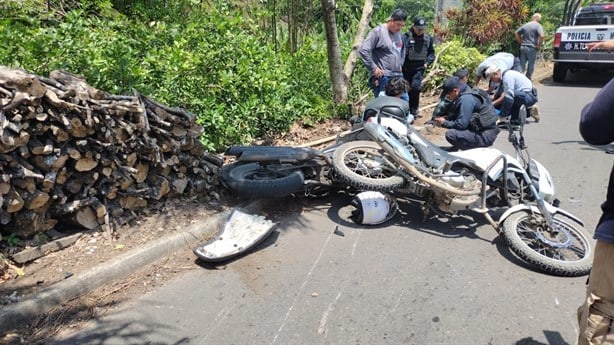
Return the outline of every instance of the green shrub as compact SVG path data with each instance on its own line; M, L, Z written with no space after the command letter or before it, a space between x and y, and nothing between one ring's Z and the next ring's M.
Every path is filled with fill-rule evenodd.
M469 72L469 82L475 77L474 73L477 66L482 62L485 57L475 48L467 48L459 39L453 39L435 47L437 57L438 67L436 72L431 79L426 82L424 86L425 89L434 91L440 88L444 80L455 73L459 68L466 68Z

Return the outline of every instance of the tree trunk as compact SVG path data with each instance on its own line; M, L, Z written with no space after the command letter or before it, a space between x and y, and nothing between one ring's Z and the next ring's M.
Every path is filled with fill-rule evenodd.
M352 47L352 48L344 67L342 64L341 55L337 31L335 15L335 5L333 0L321 0L321 4L323 9L323 15L327 40L327 48L329 71L333 87L334 101L337 105L347 103L347 98L348 86L351 79L356 62L358 48L364 39L367 33L373 10L373 0L365 0L361 19L359 25Z
M337 31L335 15L335 6L333 0L321 0L323 11L325 28L327 40L327 49L329 72L333 87L333 99L336 104L344 104L347 100L347 90L349 79L344 73L341 59L341 55Z
M365 0L362 13L361 19L358 26L352 47L345 64L344 73L350 81L354 69L356 64L358 50L368 32L370 22L372 17L373 11L373 0Z

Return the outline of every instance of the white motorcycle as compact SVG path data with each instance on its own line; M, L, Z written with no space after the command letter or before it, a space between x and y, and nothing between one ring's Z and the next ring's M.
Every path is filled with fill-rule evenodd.
M484 215L486 219L498 233L502 234L512 250L530 265L546 273L563 276L578 276L587 274L591 267L591 244L585 233L583 222L575 216L559 207L559 202L554 196L554 186L551 176L543 165L530 157L523 136L523 126L508 127L509 139L516 151L515 158L494 148L479 148L456 152L448 152L435 145L410 126L394 130L392 126L385 127L374 121L365 123L365 129L373 141L379 144L379 149L373 149L373 142L352 141L337 147L333 155L333 167L338 179L359 190L389 192L396 196L405 196L411 201L418 201L425 216L432 211L438 214L454 214L461 211L473 211ZM497 219L493 218L493 210L505 210ZM527 119L524 107L521 111L521 119Z

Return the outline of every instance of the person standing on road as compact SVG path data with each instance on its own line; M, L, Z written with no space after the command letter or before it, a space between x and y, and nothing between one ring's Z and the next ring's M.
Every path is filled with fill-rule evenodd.
M384 94L386 84L390 78L403 76L402 67L405 56L404 37L401 31L405 24L407 17L407 13L401 9L395 9L390 16L386 23L381 24L371 30L359 48L358 53L361 60L370 72L369 85L376 97ZM409 101L409 96L405 93L402 98Z
M603 212L595 231L596 244L591 271L589 277L585 302L579 307L577 312L579 327L578 345L614 344L614 331L613 327L614 313L614 167L613 165L610 175L605 202L600 206ZM611 79L595 97L593 101L589 103L582 109L579 127L580 133L586 142L592 145L604 145L614 142L614 122L611 117L614 112L614 79ZM595 49L614 50L614 41L587 43L589 52Z
M540 24L541 14L535 13L533 16L531 21L523 25L515 31L515 36L516 40L520 45L520 65L522 72L526 72L527 78L531 79L534 71L534 67L538 51L540 50L544 39L544 31L542 25Z
M448 129L445 134L445 138L452 146L451 151L458 150L465 150L480 147L487 147L492 145L496 139L500 131L496 124L497 116L489 96L482 90L476 87L469 89L464 93L460 93L461 81L455 76L445 80L443 87L443 94L451 103L448 114L444 116L434 117L433 120L438 125Z
M426 19L423 17L416 17L413 22L413 26L405 35L406 53L403 65L403 75L410 85L409 98L409 103L410 111L414 116L419 117L419 110L420 94L422 87L422 81L426 68L434 62L435 58L435 52L433 42L433 38L429 35L425 33L426 25Z
M536 107L534 106L537 102L537 92L532 83L527 77L520 72L513 70L509 70L504 73L495 66L491 66L486 72L487 77L490 82L500 83L501 95L499 98L493 100L493 104L500 109L499 117L502 122L509 120L513 124L520 124L518 119L521 106L524 105L532 117L534 117L537 123L539 120L539 113Z

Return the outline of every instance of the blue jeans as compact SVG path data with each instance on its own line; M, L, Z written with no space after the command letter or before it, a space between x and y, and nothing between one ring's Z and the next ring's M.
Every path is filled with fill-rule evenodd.
M376 79L373 77L370 78L368 84L374 93L375 98L385 94L385 89L386 85L390 79L394 78L395 77L391 77L385 76L379 79ZM401 96L400 98L404 100L409 101L409 94L405 91Z
M534 71L535 60L536 62L537 51L535 47L531 46L522 45L520 48L520 57L519 55L520 62L520 66L523 72L527 71L525 74L530 80Z
M499 115L503 117L511 116L511 120L517 120L518 118L520 107L524 104L527 109L537 103L537 98L530 92L517 92L513 99L507 96L504 99L501 104L501 110Z

